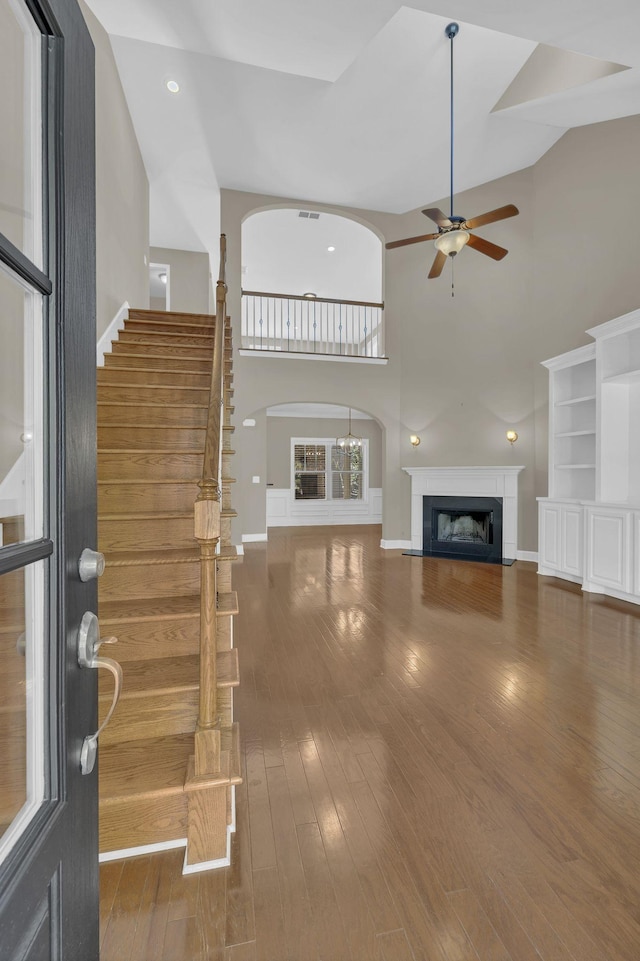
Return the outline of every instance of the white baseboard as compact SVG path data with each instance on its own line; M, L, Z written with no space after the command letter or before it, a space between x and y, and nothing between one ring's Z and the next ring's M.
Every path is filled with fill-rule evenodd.
M242 543L262 542L266 542L268 539L268 535L266 531L265 533L249 534L242 534Z
M381 539L380 543L380 547L385 550L391 550L395 549L406 550L411 550L411 540L395 540Z
M99 862L104 863L116 860L121 860L126 858L155 853L186 847L187 843L187 838L173 840L123 849L105 852L99 854Z
M111 352L111 342L116 339L119 332L124 329L124 323L128 316L129 304L126 300L120 308L98 341L96 349L96 358L98 367L104 366L104 355Z
M538 563L538 552L526 551L518 550L516 553L516 560L527 561Z

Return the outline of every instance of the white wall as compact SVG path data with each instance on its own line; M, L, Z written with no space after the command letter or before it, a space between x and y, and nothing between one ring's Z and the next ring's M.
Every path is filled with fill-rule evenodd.
M242 225L242 286L246 290L303 295L311 291L319 297L377 302L382 301L382 245L380 239L366 227L352 220L325 211L321 212L318 219L300 218L300 207L262 211L247 218ZM331 246L335 247L334 252L327 249Z
M170 311L182 311L192 313L209 313L210 283L210 268L209 255L206 253L166 248L151 247L150 252L151 262L170 265Z
M135 308L146 308L149 302L148 263L149 239L149 184L108 36L86 4L80 0L80 6L96 50L96 239L97 339L101 336L125 301Z

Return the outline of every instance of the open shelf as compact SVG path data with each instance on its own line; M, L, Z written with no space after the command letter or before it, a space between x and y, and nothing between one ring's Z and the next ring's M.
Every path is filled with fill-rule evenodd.
M640 369L635 368L623 371L602 378L602 384L630 384L640 382Z
M583 396L561 400L556 401L555 404L556 407L560 407L580 404L585 403L591 401L595 401L596 397L595 393Z

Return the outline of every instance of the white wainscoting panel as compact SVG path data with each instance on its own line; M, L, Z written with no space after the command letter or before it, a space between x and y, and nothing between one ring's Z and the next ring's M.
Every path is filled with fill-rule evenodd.
M367 500L362 502L333 500L296 502L290 489L267 488L267 527L292 526L348 525L355 524L382 524L382 489L369 488Z

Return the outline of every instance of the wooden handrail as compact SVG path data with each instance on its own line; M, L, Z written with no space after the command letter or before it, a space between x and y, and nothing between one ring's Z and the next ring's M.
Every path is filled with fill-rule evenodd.
M217 650L216 627L217 591L216 555L220 536L222 423L221 416L224 393L226 298L226 237L222 234L220 242L220 268L216 291L216 313L212 369L202 474L199 484L200 490L195 505L195 536L200 546L201 574L200 647L200 675L199 710L196 733L195 758L196 776L214 773L218 769L220 761L220 726L217 705Z
M295 295L269 292L241 290L242 296L251 296L271 298L276 299L305 301L311 303L322 303L339 304L353 306L373 307L377 308L384 309L384 302L368 302L352 300L336 299L317 297L306 297L303 295Z

